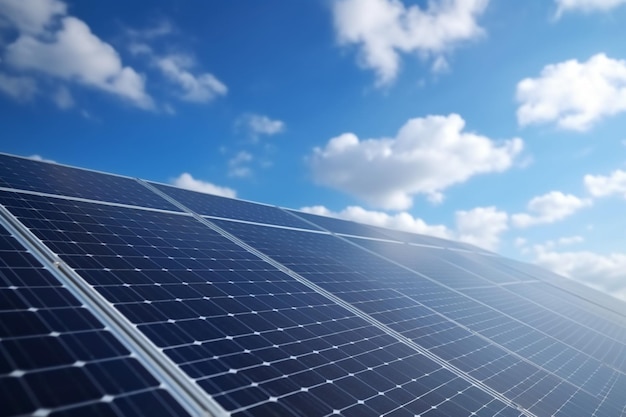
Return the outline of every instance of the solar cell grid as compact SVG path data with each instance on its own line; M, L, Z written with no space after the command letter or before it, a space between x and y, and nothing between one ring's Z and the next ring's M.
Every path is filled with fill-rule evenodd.
M624 302L580 283L572 279L566 278L536 265L525 263L511 259L500 257L494 257L492 262L509 270L518 275L545 282L558 290L559 296L564 298L573 299L575 304L579 304L588 308L595 304L596 311L600 311L600 315L606 316L619 317L621 324L626 316L626 306Z
M298 217L313 223L330 232L334 233L357 236L361 236L380 239L389 239L389 235L382 233L369 225L343 220L336 218L321 216L309 213L301 212L293 210L287 210Z
M424 395L441 385L437 392L450 392L449 396L428 400L431 405L462 408L469 414L474 411L495 416L508 406L500 402L493 409L467 402L465 392L471 385L392 337L217 234L190 216L54 199L54 206L71 220L46 214L51 210L38 210L40 203L49 208L50 197L4 193L1 200L10 210L15 201L27 200L29 209L19 212L20 220L73 267L183 370L225 408L237 415L258 415L261 411L294 414L306 409L306 415L329 415L335 412L350 414L356 406L368 416L410 410L427 400L414 397L408 404L393 399L399 388L411 394L415 383L430 387ZM72 253L64 254L62 250L70 226L74 231ZM107 247L113 252L93 253L93 244ZM103 238L113 224L126 225ZM431 368L443 376L437 379L426 372ZM33 222L43 214L47 222Z
M103 324L95 318L81 302L10 235L4 227L0 226L0 382L0 416L9 416L31 414L42 416L108 416L153 416L189 415L166 390L133 356Z
M74 197L167 210L178 211L174 206L150 191L133 179L49 163L5 155L0 153L0 187L1 187Z
M553 311L581 324L597 330L603 334L616 339L626 341L626 317L625 317L603 307L580 298L543 282L539 282L531 284L516 285L510 288L515 293L529 300Z
M298 228L316 230L317 228L289 214L282 209L276 207L260 204L192 191L155 183L148 183L196 213L202 215L226 218Z
M441 298L410 291L410 282L419 282L422 278L374 256L370 256L356 247L327 235L285 230L273 230L267 227L219 221L219 225L278 260L290 268L324 288L330 282L335 294L343 298L344 294L335 288L342 279L349 286L361 288L362 300L355 300L355 292L350 292L346 299L366 313L378 319L391 328L400 332L445 360L451 362L462 357L463 370L497 391L506 395L521 382L515 370L523 367L526 373L534 375L538 382L529 388L530 392L511 399L529 409L543 410L540 415L547 411L548 404L564 403L566 399L557 388L563 384L575 390L577 385L564 379L572 376L571 372L563 372L563 377L554 374L492 339L492 344L486 348L474 351L469 347L476 343L464 343L479 337L449 321L449 312L457 308L464 310L466 305L481 304L442 287ZM411 319L417 323L425 317L415 316L410 303L446 312L440 324L431 323L419 332L407 329ZM348 268L353 273L340 273L310 274L307 265L316 265L322 263L330 267L334 264L341 270ZM578 394L597 404L607 402L609 409L615 410L621 402L620 398L600 399L583 392ZM509 312L514 315L525 310L524 305L512 304L509 299ZM393 309L397 317L407 310L399 324L385 315ZM502 331L507 334L511 321L504 319L506 329L485 335L492 337ZM507 366L501 362L492 363L494 357L507 361ZM490 309L490 315L503 315L496 309ZM509 381L513 386L502 385L502 381ZM382 291L381 283L386 284L387 292ZM289 262L293 256L297 257L297 263ZM465 361L472 354L473 361ZM583 384L588 378L576 382ZM542 313L536 313L538 320ZM566 368L556 367L557 371ZM481 292L482 288L473 291ZM371 286L374 281L379 282Z
M333 233L377 239L390 240L406 243L443 248L450 248L474 252L485 253L489 252L472 245L461 242L456 242L439 238L434 236L422 235L406 232L401 230L385 228L332 217L322 216L310 213L292 210L288 211Z
M464 290L474 297L485 301L502 311L515 317L528 324L533 328L550 335L554 338L588 355L604 362L618 369L624 369L623 356L618 354L610 355L614 348L616 352L623 352L626 347L623 340L617 340L599 332L596 328L583 325L562 314L553 312L551 308L547 308L519 296L513 292L495 288L488 291Z
M536 416L618 416L626 412L626 308L598 293L587 294L580 286L541 269L490 255L470 245L199 193L109 175L0 155L0 187L22 189L26 192L0 191L0 201L123 315L187 376L235 416L281 415L408 416L522 416L524 412L501 401L518 405ZM0 394L14 399L7 412L0 406L0 417L37 411L42 415L182 415L186 413L168 391L83 304L16 241L0 229ZM160 196L162 191L254 247L231 241ZM100 204L42 195L57 194L116 204ZM78 380L79 389L67 390L59 381ZM279 263L301 275L295 278L278 270ZM317 229L309 221L332 232L361 238L338 237ZM256 248L273 258L257 257ZM235 219L243 222L222 221L215 217Z
M464 254L443 249L427 248L392 242L370 241L359 239L348 239L353 243L366 248L405 266L410 269L417 270L443 284L456 288L489 286L495 283L510 281L512 277L505 278L500 274L492 274L478 275L476 269L469 271L458 266L458 260L464 260Z

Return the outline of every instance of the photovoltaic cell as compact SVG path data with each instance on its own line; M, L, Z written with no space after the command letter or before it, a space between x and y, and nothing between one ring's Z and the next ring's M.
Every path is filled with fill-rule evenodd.
M54 206L68 218L58 219L50 213L51 198L3 193L1 200L7 208L22 207L19 219L102 294L223 407L236 415L247 416L268 414L343 415L375 416L390 413L436 415L444 410L465 414L515 416L520 414L495 398L475 403L476 387L366 321L276 269L188 216L69 201L56 201ZM65 246L67 232L72 234L73 246ZM104 230L115 230L108 237ZM126 229L112 227L125 224Z
M109 202L176 211L180 211L169 203L143 186L133 179L74 168L60 165L0 154L0 187L39 192Z
M568 344L571 340L561 340L546 336L552 329L545 328L544 334L535 330L536 323L531 315L525 315L527 306L520 300L508 300L503 296L501 303L472 297L476 294L487 294L490 287L495 291L506 291L493 286L458 292L441 287L438 291L432 288L432 281L425 285L423 277L395 265L332 236L222 221L215 221L221 226L310 280L331 291L351 304L427 349L537 415L561 415L560 408L574 396L587 404L591 404L608 415L619 415L624 403L616 388L605 392L591 389L598 381L612 375L600 361ZM549 356L556 362L546 365L546 357L532 355L533 349L540 352L550 348ZM515 339L518 328L530 332L530 339ZM551 316L544 311L534 315L538 320ZM569 322L569 330L580 331L578 327ZM561 355L555 355L556 348L561 348ZM571 353L580 353L572 360ZM489 326L481 327L486 319ZM604 374L595 379L597 373Z
M316 230L317 228L289 214L282 209L276 207L265 205L187 190L156 183L150 183L154 186L166 194L172 197L197 214L209 216L241 220L252 222L269 224L288 227Z
M382 239L388 239L391 237L387 234L383 233L371 226L349 221L302 212L292 210L288 210L292 213L299 217L317 225L323 229L333 233Z
M432 236L420 235L399 230L388 229L371 225L367 225L352 221L329 217L293 210L287 210L299 217L317 225L324 229L333 233L352 236L358 236L375 239L392 240L405 243L412 243L418 245L457 249L469 251L473 252L486 253L483 249L461 242L455 242Z
M317 416L525 416L622 416L626 411L626 311L623 303L533 266L499 257L471 245L174 188L0 154L0 188L25 191L0 191L0 202L55 253L133 325L168 361L234 416L296 415ZM60 281L3 228L0 244L0 415L186 415L168 389L127 348L122 335L107 329L90 305L81 303L66 280ZM152 186L205 219L198 219L151 190ZM221 235L215 224L233 235Z
M0 416L34 415L67 416L157 416L188 415L185 411L161 385L96 317L81 303L0 225L0 399Z
M475 269L465 269L458 266L467 262L464 253L451 251L441 248L420 247L396 242L388 242L349 238L351 242L375 252L406 267L420 272L439 282L454 288L475 287L491 286L495 284L510 281L520 281L514 277L503 274L485 274L481 276L476 273Z

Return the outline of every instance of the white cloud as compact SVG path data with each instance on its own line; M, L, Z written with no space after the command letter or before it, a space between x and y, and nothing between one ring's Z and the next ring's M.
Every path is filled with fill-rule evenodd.
M189 173L182 173L180 176L172 180L172 184L178 187L199 192L233 198L236 197L236 191L227 187L218 186L209 182L204 181L193 178Z
M358 206L349 206L341 211L337 212L332 211L323 206L312 206L299 209L307 213L317 214L321 216L335 217L346 220L351 220L356 222L405 231L449 239L453 239L453 232L443 225L430 225L420 218L414 217L409 213L405 212L390 214L381 211L367 210Z
M242 127L246 129L252 138L256 140L260 135L272 136L285 131L285 124L282 120L272 119L267 116L258 114L245 114L238 118L234 125L237 127Z
M300 209L305 212L326 216L339 218L382 227L401 230L416 233L451 239L453 236L453 232L443 225L430 225L421 219L414 217L409 213L405 212L396 213L392 215L384 212L367 210L358 206L350 206L339 212L334 212L321 205L316 206L304 207Z
M428 2L428 8L423 10L416 5L406 7L400 0L335 0L332 8L336 33L339 43L343 45L358 45L360 49L359 62L361 66L374 70L377 75L377 85L390 84L398 74L400 63L400 53L413 53L426 57L434 57L435 63L440 62L433 69L441 69L443 55L461 42L478 38L485 32L476 22L477 17L481 15L487 6L489 0L432 0Z
M74 82L113 94L128 101L141 108L152 108L152 100L145 90L143 77L132 68L122 65L121 60L115 49L92 33L88 25L76 18L67 15L65 4L56 0L3 0L0 4L0 14L20 32L18 38L6 47L4 52L6 64L18 71L33 71L70 82Z
M493 207L480 207L467 211L457 211L455 215L456 225L456 230L449 229L446 225L431 225L407 212L391 214L379 211L367 210L358 206L350 206L339 212L334 212L323 206L303 207L301 211L320 215L340 218L382 227L466 242L475 245L491 250L495 250L499 243L500 235L507 230L508 217L506 213L499 211Z
M622 299L626 300L626 253L613 253L604 255L588 251L581 251L561 252L555 251L548 247L538 245L534 247L536 255L535 263L557 273L577 280L598 289L602 290Z
M511 167L516 156L523 150L523 140L516 138L498 144L486 137L464 131L465 121L458 115L452 114L448 116L433 116L411 119L400 129L394 138L385 138L361 140L353 133L346 133L332 139L322 148L315 148L310 160L314 178L318 183L332 187L358 197L373 205L387 209L403 210L411 206L414 194L424 194L434 201L442 200L442 191L453 184L461 183L478 174L504 171Z
M168 79L180 88L180 98L185 101L201 103L209 102L220 96L226 95L228 90L225 84L224 84L213 75L207 72L194 74L190 71L196 65L195 61L191 56L182 54L177 54L156 58L155 64Z
M67 6L63 2L56 0L0 0L0 21L4 20L9 24L16 26L22 32L35 35L42 33L53 17L57 16L66 15Z
M609 58L601 53L593 56L587 61L582 63L576 60L570 60L544 67L538 78L526 78L518 83L516 96L520 106L517 111L519 125L525 125L555 122L560 128L579 131L584 131L589 129L602 118L626 111L626 61Z
M431 69L433 73L442 73L446 72L450 70L450 66L448 62L443 56L439 56L434 60L432 64Z
M56 163L56 161L49 159L44 158L40 155L38 154L34 154L27 157L28 158L37 161L47 162L52 163Z
M621 5L626 3L626 0L555 0L557 5L557 10L556 15L558 19L564 12L573 11L589 12L598 11L606 12Z
M615 170L608 176L596 175L598 176L590 175L585 175L584 179L584 183L588 191L595 197L602 197L617 194L626 198L626 171L620 170Z
M241 151L228 161L229 172L229 176L234 177L239 177L241 178L250 176L252 174L252 170L247 164L253 160L253 155L245 151Z
M582 199L570 194L565 194L559 191L552 191L548 193L531 199L527 206L529 213L519 213L511 216L512 222L516 227L523 228L539 224L552 223L565 218L573 214L577 211L592 204L592 201L588 199Z
M198 65L194 57L190 54L180 53L161 55L155 53L152 47L142 41L132 41L127 48L134 55L147 57L151 65L159 70L164 77L178 89L177 95L181 100L196 103L206 103L212 101L220 96L225 96L228 91L228 87L212 74L207 72L192 72ZM145 38L150 39L171 33L171 27L167 25L155 28L147 33L141 32L131 32L131 36L135 38Z
M557 244L563 246L576 244L584 242L584 238L581 236L575 235L577 236L562 237L557 240Z
M500 239L500 235L508 229L508 216L506 212L498 211L494 206L489 207L478 207L468 211L457 211L455 215L457 232L457 239L489 250L495 250L498 246Z
M1 73L0 74L0 91L18 101L29 101L37 94L38 90L36 81L32 78L24 76L13 76Z
M159 38L173 34L176 30L173 24L169 20L165 19L161 19L153 24L153 25L144 29L138 30L130 28L125 29L127 33L132 39L150 40Z
M526 246L528 242L526 238L521 237L517 237L514 241L514 246L518 248L522 248Z
M74 106L74 100L69 90L65 87L60 87L57 91L55 95L53 96L53 100L57 106L61 109L68 109Z

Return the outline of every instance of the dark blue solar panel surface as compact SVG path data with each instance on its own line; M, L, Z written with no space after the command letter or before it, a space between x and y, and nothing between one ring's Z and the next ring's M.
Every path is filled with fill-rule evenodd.
M0 202L124 316L194 382L234 416L296 415L317 416L521 416L524 409L538 416L622 416L626 411L626 316L624 304L533 266L501 258L469 245L365 225L153 184L160 190L272 258L261 258L174 206L136 180L0 155L0 187L146 207L141 209L0 190ZM111 332L63 285L4 231L0 234L0 416L37 412L41 415L185 415L183 409ZM300 275L298 279L278 270L276 261ZM79 388L68 389L67 380L80 381Z
M383 233L371 226L349 221L302 212L287 210L299 217L317 225L323 229L334 233L357 236L361 236L382 239L390 239L389 235Z
M530 306L514 294L485 280L473 289L460 292L438 285L438 278L444 281L447 274L453 276L460 270L447 262L440 262L440 271L432 263L425 268L434 278L429 280L331 236L221 221L218 224L307 278L335 294L466 372L538 415L571 415L572 408L583 407L577 415L586 415L581 411L592 406L597 415L620 415L625 404L622 393L624 369L614 369L617 363L602 363L605 358L594 356L595 348L580 349L584 340L600 337L597 333L536 305ZM419 252L421 248L406 245L407 250ZM564 326L560 333L555 333L554 326ZM391 245L384 242L372 242L372 245ZM496 291L499 297L488 297ZM603 385L612 380L610 386Z
M0 187L2 187L46 193L124 204L168 210L179 211L178 209L133 179L116 176L49 163L0 154Z
M0 416L13 416L31 414L57 416L167 416L187 414L161 385L100 322L73 296L71 292L38 263L4 228L0 226Z
M325 230L339 234L364 237L376 239L393 240L400 242L406 242L421 245L448 248L467 250L474 252L486 253L486 251L472 245L443 239L437 237L410 233L399 230L386 229L381 227L371 225L367 225L351 221L292 210L287 210L301 218L317 225Z
M161 184L152 183L152 185L179 202L194 212L202 215L241 220L253 222L277 225L281 226L316 230L317 228L289 214L282 209L275 207L259 204L213 195L181 189Z
M1 200L9 209L18 208L20 219L104 296L226 409L237 415L329 415L335 412L346 416L409 415L454 415L517 416L518 412L479 390L470 383L403 344L395 338L276 269L188 216L60 200L44 197L2 193ZM51 207L67 217L58 220ZM72 245L67 244L67 234L71 234Z

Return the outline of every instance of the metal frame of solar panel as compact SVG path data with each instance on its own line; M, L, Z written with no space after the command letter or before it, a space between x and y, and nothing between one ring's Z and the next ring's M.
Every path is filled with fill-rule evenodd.
M536 268L508 260L469 245L342 221L245 201L203 194L155 183L0 154L0 266L0 396L0 415L172 415L433 416L619 416L626 412L626 318L620 303L598 293L588 298L578 285Z

